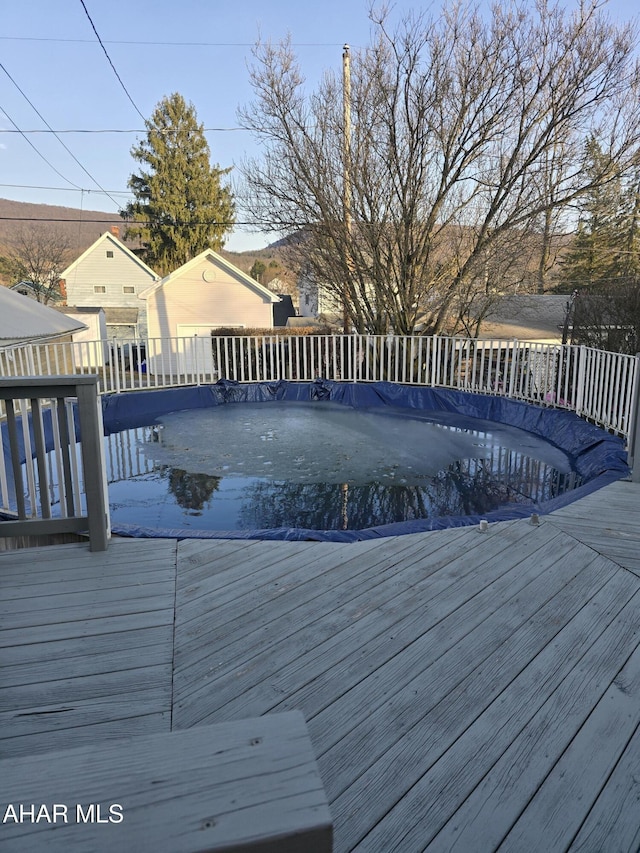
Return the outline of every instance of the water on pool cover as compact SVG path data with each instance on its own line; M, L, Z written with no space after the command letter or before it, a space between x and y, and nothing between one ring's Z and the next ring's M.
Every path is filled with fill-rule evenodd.
M296 527L320 530L358 529L411 519L482 514L513 503L534 503L547 500L578 484L565 453L549 443L519 429L479 421L469 429L469 420L448 414L445 423L437 422L427 413L403 410L355 410L330 403L233 404L167 414L152 425L117 435L135 463L134 470L147 472L109 484L112 521L145 527L232 530ZM116 451L107 445L108 479L117 481L123 445Z

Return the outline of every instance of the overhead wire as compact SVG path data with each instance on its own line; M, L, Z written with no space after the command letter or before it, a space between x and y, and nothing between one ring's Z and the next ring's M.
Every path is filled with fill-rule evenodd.
M132 191L115 190L103 191L79 187L78 188L70 187L59 187L43 185L31 185L8 183L0 183L0 187L20 189L30 189L45 190L61 192L76 192L79 190L89 194L93 193L98 194L102 192L107 192L111 195L132 196Z
M162 223L162 228L171 227L183 227L187 226L199 227L212 225L229 227L236 226L252 227L260 224L255 222L215 220L189 221L183 221L179 220L171 223ZM78 222L77 217L38 217L4 216L0 215L0 221L33 222ZM97 224L106 223L112 223L119 220L114 220L113 215L109 218L83 218L83 223ZM145 220L124 220L123 222L128 223L134 226L140 225L145 226L156 224Z
M76 163L104 194L118 207L121 205L103 188L99 182L88 170L53 129L48 122L12 76L2 62L0 62L0 67L12 83L46 126ZM25 139L25 131L20 131L22 135Z
M126 95L136 111L146 124L146 118L134 101L114 65L98 32L86 6L84 0L79 0L82 6L100 45L114 73Z
M13 120L4 107L0 107L3 113L6 117L14 126L18 132L22 135L25 140L44 162L67 183L69 184L77 190L82 190L82 188L69 179L57 169L20 129L14 120Z
M73 133L82 134L104 134L111 133L115 134L136 133L146 133L148 129L61 129L55 130L50 129L32 129L20 131L21 133L36 134L44 133L63 134L69 134ZM205 127L202 132L235 132L240 131L249 132L247 128L239 127ZM180 133L180 128L154 128L154 133L161 134ZM7 129L0 128L0 133L14 133L19 131Z
M104 40L104 44L139 46L206 47L254 47L257 42L202 42L180 41L152 41L130 40ZM11 36L1 35L0 40L49 42L62 43L93 43L93 39L73 38L17 36ZM327 47L334 48L343 46L343 42L328 43L306 42L302 43L292 42L291 47Z

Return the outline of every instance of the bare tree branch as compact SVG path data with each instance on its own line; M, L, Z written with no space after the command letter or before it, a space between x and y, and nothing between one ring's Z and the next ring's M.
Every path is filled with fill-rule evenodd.
M63 232L50 225L31 223L17 229L10 246L10 256L16 276L30 283L33 288L36 300L44 304L61 300L60 275L70 261L70 240Z
M440 16L408 15L393 27L388 12L370 13L375 35L371 47L353 55L351 87L352 132L349 167L352 229L345 228L343 205L343 126L341 81L330 71L310 95L289 43L257 46L252 74L255 101L239 115L264 148L264 157L243 163L251 216L267 231L304 234L294 245L300 267L332 295L336 304L346 303L352 324L359 331L413 333L418 325L425 333L472 328L467 321L471 304L489 303L500 283L486 284L522 255L522 242L536 232L545 252L539 262L539 277L544 277L552 231L576 199L605 175L585 174L580 165L585 136L596 136L612 162L629 164L638 145L640 72L632 57L637 38L633 27L612 25L598 0L591 0L568 12L541 0L534 9L524 4L495 5L488 16L458 4L444 9Z

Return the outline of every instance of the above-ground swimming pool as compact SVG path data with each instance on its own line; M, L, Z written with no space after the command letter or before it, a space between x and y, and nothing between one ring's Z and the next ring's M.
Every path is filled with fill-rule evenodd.
M105 399L104 412L112 526L115 533L143 536L270 538L352 540L472 523L481 518L498 520L545 512L628 473L622 441L566 412L542 408L507 399L451 391L381 383L363 385L318 381L314 383L266 383L246 386L228 382L198 388L121 394Z

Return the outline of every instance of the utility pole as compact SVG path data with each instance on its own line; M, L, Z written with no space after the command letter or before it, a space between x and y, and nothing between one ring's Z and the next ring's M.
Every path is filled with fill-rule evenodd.
M352 229L351 204L352 197L351 192L351 82L350 49L349 45L345 44L343 50L343 211L347 259L347 266L351 269L350 237ZM343 329L345 335L349 333L349 316L346 283L343 289Z

